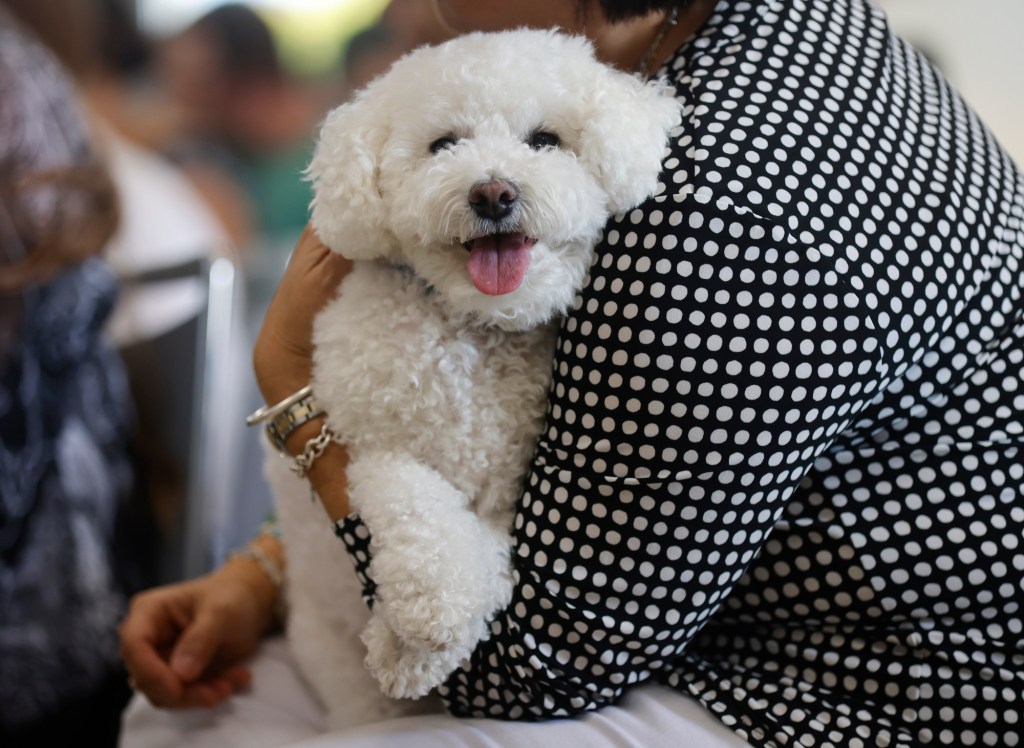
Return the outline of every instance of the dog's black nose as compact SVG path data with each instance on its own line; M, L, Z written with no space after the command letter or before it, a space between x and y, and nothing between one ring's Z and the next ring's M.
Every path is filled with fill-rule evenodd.
M493 179L486 182L481 182L474 185L469 194L469 202L474 211L482 218L494 220L499 220L510 214L519 197L517 190L512 184L503 180Z

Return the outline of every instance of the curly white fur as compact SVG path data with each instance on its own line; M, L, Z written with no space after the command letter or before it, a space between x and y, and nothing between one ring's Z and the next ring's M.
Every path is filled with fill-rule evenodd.
M351 505L371 532L377 599L372 616L365 611L342 548L304 487L272 459L268 465L286 540L290 610L289 633L301 666L328 708L332 728L387 717L407 707L367 693L355 629L364 626L365 664L387 696L421 697L445 679L487 633L486 621L511 597L510 534L513 509L543 420L557 321L582 286L599 233L611 214L626 210L655 192L667 135L679 122L679 107L662 84L644 82L598 63L588 42L549 31L520 31L470 35L407 55L355 98L328 115L309 171L315 186L312 223L325 244L357 261L336 299L316 318L313 386L332 426L350 447L349 490ZM466 242L498 231L530 237L529 262L517 287L483 294L468 271ZM475 184L501 179L515 186L519 198L507 216L491 220L474 211L469 195ZM558 135L560 146L530 147L531 136L540 130ZM450 136L447 147L431 149L431 142Z

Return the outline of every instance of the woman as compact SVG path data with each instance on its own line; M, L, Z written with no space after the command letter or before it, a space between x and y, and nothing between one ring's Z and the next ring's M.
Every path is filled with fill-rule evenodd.
M882 13L865 0L723 0L719 2L439 2L438 13L455 31L552 24L589 35L606 62L670 78L685 105L683 131L665 162L665 193L608 226L588 286L561 330L549 416L515 521L517 592L465 669L455 672L440 692L453 714L523 720L568 716L616 702L632 684L655 681L696 699L738 736L752 745L1013 744L1021 738L1016 706L1024 695L1024 667L1020 650L1024 515L1021 456L1024 327L1021 323L1024 178L976 118L926 61L889 33ZM246 677L237 667L221 675L200 675L233 626L205 611L220 590L243 589L239 577L273 597L256 564L239 559L214 576L142 598L125 625L125 658L147 695L163 705L222 700ZM306 235L269 311L255 354L256 373L267 401L275 404L309 381L309 320L346 268ZM343 538L354 536L344 497L344 452L332 445L309 475ZM174 600L192 612L180 629L157 634ZM288 442L297 454L320 426L312 422ZM255 543L280 560L277 542L266 536ZM160 645L175 645L169 667L155 653Z
M117 295L115 278L97 257L117 225L118 206L113 183L99 160L69 78L55 59L13 16L26 10L22 3L5 0L0 3L0 743L6 746L62 745L89 733L94 745L114 745L119 727L119 715L129 696L119 658L115 628L126 607L124 548L114 540L116 525L133 486L127 447L133 413L121 363L102 339L102 328ZM62 19L66 22L80 9L76 3Z

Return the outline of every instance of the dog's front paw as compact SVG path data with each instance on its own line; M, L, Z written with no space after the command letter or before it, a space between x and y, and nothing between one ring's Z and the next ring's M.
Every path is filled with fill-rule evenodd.
M362 638L367 648L365 664L380 686L382 693L391 698L415 699L424 696L443 681L470 653L479 636L470 637L465 641L456 642L451 636L445 635L446 643L442 646L435 646L422 640L402 640L383 617L376 613L365 627Z
M424 696L437 686L444 682L448 675L457 668L463 659L469 655L469 650L465 648L454 648L443 651L433 651L420 647L407 645L402 647L397 661L390 662L388 667L372 670L384 694L392 698L416 699Z
M427 694L437 682L427 682L423 668L415 666L408 654L410 650L403 648L402 642L384 619L379 615L374 615L364 630L362 638L367 647L365 664L377 681L383 694L391 698L418 698Z
M452 647L443 651L430 651L419 648L405 647L395 669L396 682L404 684L406 697L415 698L425 694L434 687L443 683L470 653L470 649L466 647Z
M380 680L378 673L394 670L400 658L401 642L390 626L379 613L374 613L366 625L361 635L362 640L367 649L367 653L364 659L365 666Z
M476 640L483 634L484 616L488 611L484 610L484 601L476 595L441 595L433 591L417 591L386 602L381 607L381 612L403 644L413 648L436 652L442 652L458 648Z
M507 553L502 548L490 553L479 553L483 543L479 543L471 551L446 549L443 563L423 564L412 572L404 568L392 570L388 565L393 559L382 552L379 557L381 574L378 589L379 611L405 646L436 652L472 648L485 632L487 618L506 604L511 596L511 577L508 571Z

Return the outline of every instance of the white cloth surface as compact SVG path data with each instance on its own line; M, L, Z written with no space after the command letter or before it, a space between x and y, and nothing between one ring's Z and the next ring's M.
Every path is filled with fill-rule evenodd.
M652 684L634 688L618 705L574 719L534 723L457 719L446 714L409 717L324 735L323 711L300 677L282 637L266 641L252 663L253 686L217 708L174 711L156 709L138 694L125 711L120 748L167 748L183 746L190 748L277 748L371 748L536 748L540 746L572 746L576 748L739 748L748 744L706 712L696 701L668 688Z

